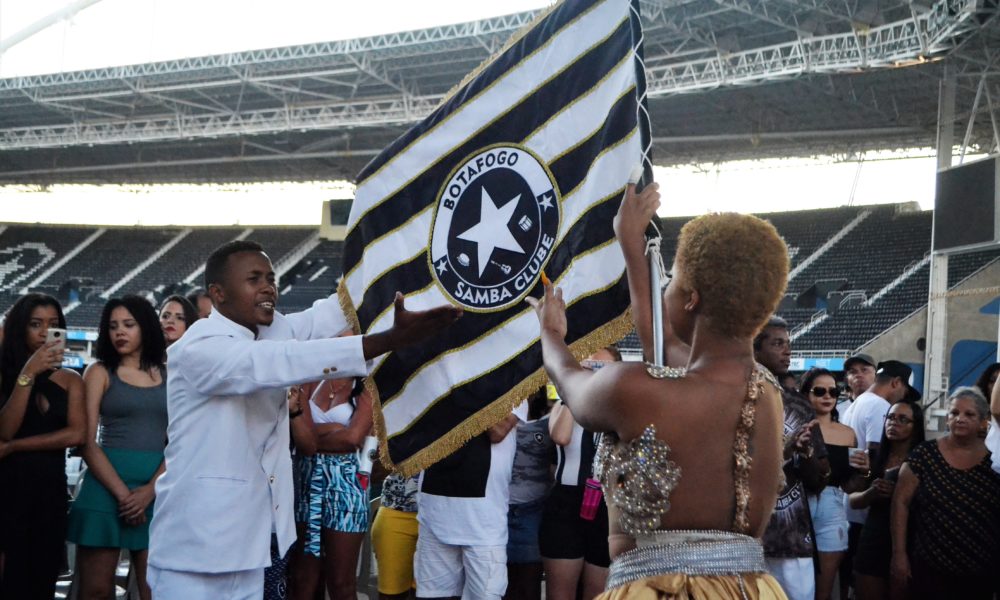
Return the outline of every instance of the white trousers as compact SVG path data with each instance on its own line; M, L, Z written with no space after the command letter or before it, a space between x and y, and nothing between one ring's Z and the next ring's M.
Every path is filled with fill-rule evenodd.
M815 600L815 572L812 558L765 558L767 566L769 572L779 583L790 600Z
M414 560L414 574L417 590L417 597L426 598L460 597L464 600L500 600L505 593L507 584L506 545L494 546L459 546L446 544L437 539L427 528L420 528Z
M199 573L167 570L148 565L147 570L147 580L150 586L154 600L259 600L263 597L264 568L224 573Z

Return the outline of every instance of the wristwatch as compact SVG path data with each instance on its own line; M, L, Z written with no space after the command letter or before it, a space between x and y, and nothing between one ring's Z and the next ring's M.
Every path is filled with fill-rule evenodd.
M30 387L33 382L33 377L24 374L20 374L16 380L16 385L23 387Z

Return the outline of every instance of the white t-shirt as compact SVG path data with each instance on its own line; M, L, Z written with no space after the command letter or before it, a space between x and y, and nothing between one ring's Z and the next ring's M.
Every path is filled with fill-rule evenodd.
M880 443L884 427L885 417L891 406L887 400L870 391L866 391L855 399L844 413L841 422L854 430L857 440L857 447L867 449L870 443ZM851 509L848 499L846 495L844 499L848 521L855 523L863 524L867 515L867 509ZM870 461L875 457L869 456Z
M992 454L992 469L1000 474L1000 426L995 418L991 418L990 428L985 441L987 448Z
M465 546L501 546L507 543L508 529L507 518L511 477L516 445L516 429L512 430L500 443L490 444L485 433L473 439L456 453L424 471L420 478L420 491L417 495L418 510L417 517L420 528L428 528L437 539L446 544ZM527 421L528 405L524 402L512 411L522 423Z

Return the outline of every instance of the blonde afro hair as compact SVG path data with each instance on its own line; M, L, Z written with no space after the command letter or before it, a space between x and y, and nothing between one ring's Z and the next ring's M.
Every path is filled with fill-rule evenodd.
M710 328L721 334L736 337L752 337L758 332L775 310L786 289L789 266L787 247L772 224L755 216L732 213L703 215L690 221L682 228L675 256L676 267L683 273L685 284L700 294L700 314L706 317Z

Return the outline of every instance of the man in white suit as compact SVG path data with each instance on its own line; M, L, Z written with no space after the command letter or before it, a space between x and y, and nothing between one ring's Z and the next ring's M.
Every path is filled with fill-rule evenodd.
M289 419L285 387L314 380L367 375L369 359L430 336L460 317L461 311L448 305L419 313L404 310L402 296L397 294L393 327L385 332L364 336L334 337L348 326L336 296L322 300L306 311L286 316L276 312L277 288L272 264L258 243L235 240L215 250L206 263L205 282L215 308L209 317L196 322L168 351L168 445L165 451L166 471L157 483L154 516L151 526L148 578L155 600L261 599L264 568L270 565L270 539L273 531L284 554L294 541L292 468L289 453Z

